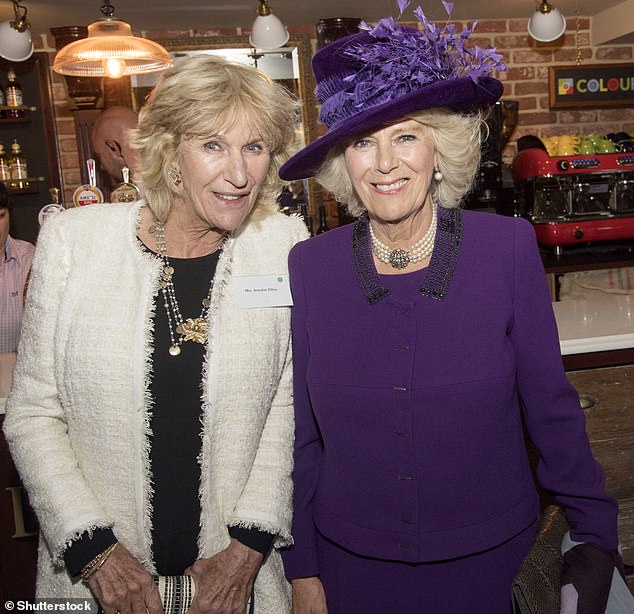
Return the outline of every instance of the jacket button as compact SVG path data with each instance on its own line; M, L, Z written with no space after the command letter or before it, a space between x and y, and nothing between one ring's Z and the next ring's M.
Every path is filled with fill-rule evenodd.
M397 480L404 481L414 480L413 476L409 475L405 475L399 474L397 476Z
M409 350L410 348L410 346L405 344L398 344L394 346L395 351L396 350L403 350L401 351Z
M399 548L407 550L411 550L415 548L414 547L412 544L403 543L399 543Z
M409 433L404 431L394 431L394 435L401 438L405 438L409 436Z
M406 387L393 385L391 389L395 392L402 392L407 391L407 389Z

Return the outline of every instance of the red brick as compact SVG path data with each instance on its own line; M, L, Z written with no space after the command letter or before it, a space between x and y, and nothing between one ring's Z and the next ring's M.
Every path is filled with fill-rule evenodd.
M542 96L540 97L539 98L539 108L546 109L550 108L550 100L549 96Z
M72 113L71 113L69 105L66 101L61 102L55 101L54 105L55 113L56 118L67 117L72 117Z
M59 139L60 151L66 153L77 153L77 143L75 138L65 138L63 137Z
M534 113L520 113L519 120L519 124L524 126L529 125L533 125L546 124L551 125L555 123L556 119L556 113L552 112L536 112Z
M513 32L527 32L528 22L528 18L523 19L512 19L507 22L508 27L508 31Z
M507 32L507 20L479 20L477 24L476 31L479 32L489 32L493 33L500 32Z
M535 78L535 66L525 66L523 67L509 67L507 75L509 80L531 80Z
M600 60L631 60L633 56L633 50L632 46L616 46L614 47L597 47L595 54L595 59Z
M548 84L540 81L524 81L515 84L514 91L515 95L537 94L541 94L548 93Z
M519 108L520 112L528 110L532 110L537 108L537 98L528 96L528 97L521 98L517 99L519 103Z
M65 184L74 184L75 187L81 183L81 176L78 170L74 169L68 169L63 172L64 180Z
M590 28L590 19L587 17L579 17L579 22L578 26L579 30L589 30ZM570 18L568 23L575 26L576 28L576 21L574 25L571 18Z
M585 47L591 47L591 43L590 36L589 32L579 32L578 38L572 42L572 45L578 46L582 48Z
M559 62L572 64L576 62L577 56L577 52L575 48L568 48L564 49L559 49L555 51L553 55L553 59L555 62ZM592 58L592 49L585 48L580 50L581 58L583 60L587 60Z
M479 36L474 36L467 40L466 48L474 48L476 45L482 48L487 48L493 46L498 46L492 41L491 37Z
M75 136L76 133L74 121L67 119L63 119L61 118L56 121L56 131L59 136Z
M527 48L531 47L529 35L527 34L506 35L502 36L495 36L493 44L497 47L507 49Z
M540 65L536 67L536 78L540 79L541 80L548 80L549 76L549 67L544 65Z
M580 123L589 123L597 121L597 110L586 110L574 111L566 110L566 111L557 111L558 122L563 124Z
M509 64L513 65L518 64L541 64L545 63L549 64L552 63L553 55L552 51L547 49L542 50L518 51L512 52Z
M617 108L599 110L599 121L603 122L610 121L616 121L620 122L625 121L634 120L634 108L628 107L615 107Z
M74 152L68 152L60 154L60 160L62 168L66 170L71 169L77 170L79 167L79 159L76 151Z

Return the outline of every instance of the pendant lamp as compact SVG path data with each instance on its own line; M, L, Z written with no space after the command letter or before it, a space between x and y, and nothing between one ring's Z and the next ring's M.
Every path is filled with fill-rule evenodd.
M253 23L249 40L251 45L255 48L264 50L268 50L283 47L287 42L289 38L289 34L286 28L279 18L273 14L268 4L267 0L260 0L260 5L258 9L258 15Z
M566 20L559 10L555 8L545 0L543 0L530 19L528 23L528 32L531 37L539 42L551 42L559 38L565 32L566 26Z
M101 9L104 16L88 26L88 37L68 44L57 53L53 63L53 70L59 74L80 77L104 77L117 78L128 75L154 72L166 69L173 63L167 51L160 45L150 40L134 36L130 24L113 16L114 7L106 0Z
M30 24L26 17L27 13L27 9L16 0L12 0L14 11L15 19L11 21L5 21L0 24L0 57L13 62L19 62L27 60L33 54L33 45L31 35Z

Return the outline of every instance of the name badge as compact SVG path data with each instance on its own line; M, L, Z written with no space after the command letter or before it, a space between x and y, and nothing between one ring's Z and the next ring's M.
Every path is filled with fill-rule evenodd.
M289 306L293 305L290 289L288 273L278 275L252 276L235 277L233 281L236 298L239 307L245 309Z

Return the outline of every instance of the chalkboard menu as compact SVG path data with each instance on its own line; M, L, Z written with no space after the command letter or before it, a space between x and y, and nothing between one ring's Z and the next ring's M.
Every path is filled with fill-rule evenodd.
M550 67L549 81L550 107L615 106L634 105L634 64L602 64L604 65L556 66Z

